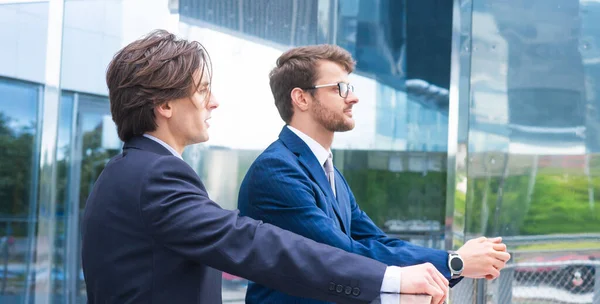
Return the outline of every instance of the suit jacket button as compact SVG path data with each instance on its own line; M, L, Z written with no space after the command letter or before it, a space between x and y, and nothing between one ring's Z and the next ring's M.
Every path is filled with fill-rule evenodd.
M360 295L360 289L358 288L354 288L352 292L353 295L356 296Z
M345 291L344 291L346 295L350 295L352 292L352 288L349 286L348 285L345 289Z
M342 293L344 288L343 287L343 286L338 284L336 287L336 292L341 293Z
M334 282L330 282L329 289L330 291L334 291L336 288L336 284Z

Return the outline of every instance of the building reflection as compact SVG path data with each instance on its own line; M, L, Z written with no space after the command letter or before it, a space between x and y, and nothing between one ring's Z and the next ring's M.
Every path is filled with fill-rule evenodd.
M342 171L361 206L383 230L395 236L426 246L449 249L477 235L504 236L514 258L499 280L490 282L465 280L451 292L455 303L527 303L531 302L594 303L600 300L600 205L600 86L596 85L600 77L600 3L589 0L452 0L281 0L111 0L65 0L62 15L51 9L49 1L1 1L0 8L0 159L0 302L28 302L83 303L86 297L79 259L79 216L87 194L104 162L121 148L111 128L104 74L108 61L122 45L155 28L169 28L186 38L200 40L208 49L214 65L213 91L222 103L212 120L211 141L188 148L183 156L204 180L211 196L225 208L236 209L238 185L255 157L277 136L283 124L273 104L267 76L281 52L293 46L333 42L350 51L357 60L357 71L351 77L361 101L355 108L356 130L337 135L334 143L335 165ZM247 281L224 273L224 300L242 303ZM57 84L47 78L56 62L60 68L60 92L47 91ZM61 48L46 28L62 23ZM459 114L456 122L448 118L457 107ZM453 22L462 32L452 33ZM457 138L448 136L457 129ZM453 88L458 98L451 100Z
M600 175L597 126L599 101L595 89L597 52L593 42L598 35L597 22L589 17L600 13L598 3L586 1L563 0L535 1L472 1L472 36L469 113L467 186L462 193L466 202L464 234L468 237L482 235L503 236L513 255L512 264L504 271L500 280L461 291L479 293L477 299L492 299L494 303L520 303L524 301L550 301L554 303L590 303L600 299L596 274L599 267L600 249L600 212L596 203L600 197Z

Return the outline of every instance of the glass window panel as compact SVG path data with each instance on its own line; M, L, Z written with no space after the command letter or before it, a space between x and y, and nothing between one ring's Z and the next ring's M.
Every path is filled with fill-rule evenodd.
M478 296L484 297L494 295L495 303L522 302L570 302L591 303L600 300L596 278L600 256L600 209L598 205L600 179L598 157L598 133L600 101L596 84L599 80L597 41L600 36L599 26L600 6L596 1L542 0L520 1L497 1L473 0L470 92L468 101L470 114L468 182L466 195L467 216L465 231L467 237L482 235L502 235L512 253L512 265L503 271L502 279L497 282L483 283Z
M55 235L53 266L53 289L52 287L53 298L55 302L67 302L67 291L68 285L66 281L68 260L67 249L68 244L67 240L67 236L70 194L70 178L73 158L71 154L72 150L73 121L75 105L74 94L69 92L63 92L60 99L59 110L56 160L57 172L56 230Z
M38 99L40 86L24 82L4 78L0 78L0 303L4 299L8 301L19 301L24 299L26 289L28 285L27 276L28 262L33 254L30 244L31 240L31 224L35 222L35 198L31 194L36 192L32 188L35 183L32 179L33 172L36 168L36 155L34 155L37 132L37 125Z
M228 6L229 1L193 0L180 0L180 10L182 25L188 38L200 40L210 53L215 73L212 80L212 88L220 103L211 120L211 139L206 143L189 147L183 156L200 175L212 198L226 208L235 209L240 184L250 164L278 135L283 124L274 105L267 77L278 56L289 47L326 42L336 43L351 52L358 62L356 72L349 77L361 101L353 108L357 126L350 132L337 134L333 145L335 165L345 176L360 205L380 227L390 234L426 246L441 248L443 239L446 181L448 91L450 70L451 2L443 1L290 1L269 2L273 7L265 13L268 1L242 1L240 6ZM243 301L245 281L227 274L223 274L224 299ZM241 22L232 22L235 14ZM435 35L428 34L434 28ZM233 82L236 89L230 90Z

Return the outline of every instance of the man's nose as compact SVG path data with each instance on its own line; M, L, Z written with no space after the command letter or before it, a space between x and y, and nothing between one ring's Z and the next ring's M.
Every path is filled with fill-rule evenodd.
M214 109L218 107L219 105L219 103L214 93L211 93L210 98L208 105L209 110L210 109Z
M351 104L355 104L359 102L359 99L357 95L352 91L348 91L348 94L346 98L345 97L345 102Z

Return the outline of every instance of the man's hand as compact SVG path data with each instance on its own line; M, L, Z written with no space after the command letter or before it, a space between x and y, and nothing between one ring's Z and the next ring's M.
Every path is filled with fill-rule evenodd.
M472 239L466 242L457 252L463 260L464 264L463 276L476 279L481 278L485 278L489 280L497 278L500 274L500 270L504 268L506 263L510 258L506 245L502 243L501 237L489 239L482 237L476 239Z
M424 294L431 295L433 299L431 303L436 304L444 303L448 296L449 290L449 282L432 264L428 263L427 263L401 268L401 274L402 272L401 281L400 292L408 294Z

